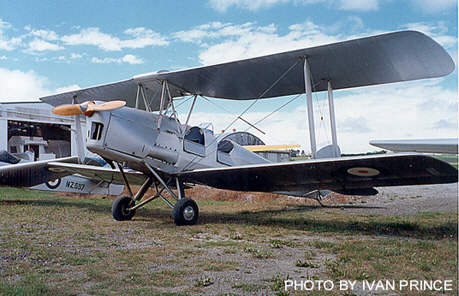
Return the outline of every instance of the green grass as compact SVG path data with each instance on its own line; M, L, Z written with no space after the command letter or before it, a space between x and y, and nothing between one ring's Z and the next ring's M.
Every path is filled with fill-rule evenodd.
M339 208L307 206L296 204L282 204L275 201L260 203L198 201L201 216L199 225L188 227L176 227L170 217L170 209L156 201L139 210L132 221L117 222L112 219L110 211L112 201L107 199L79 198L23 189L0 188L0 295L73 295L78 294L103 295L195 295L211 291L217 281L225 275L247 273L247 278L257 275L261 277L266 270L255 267L271 260L287 260L290 270L266 281L239 280L235 282L227 281L228 290L221 293L238 294L262 292L270 295L283 293L280 285L289 273L291 278L301 275L298 270L315 272L317 278L374 279L386 278L391 279L455 279L457 275L457 212L427 212L414 215L392 217L379 215L349 214Z
M458 169L458 162L459 162L458 158L459 156L457 155L440 154L436 154L438 155L434 155L436 156L434 157L447 162L453 166L457 169Z

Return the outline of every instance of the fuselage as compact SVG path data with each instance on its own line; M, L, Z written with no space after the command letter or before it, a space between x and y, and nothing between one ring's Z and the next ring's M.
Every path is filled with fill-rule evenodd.
M169 173L199 169L262 163L270 162L232 141L216 135L211 130L195 126L185 126L173 117L162 115L160 119L160 115L133 108L124 107L117 110L97 112L87 117L87 149L107 159L125 163L127 167L148 173L144 162L164 172ZM157 127L159 119L161 128Z

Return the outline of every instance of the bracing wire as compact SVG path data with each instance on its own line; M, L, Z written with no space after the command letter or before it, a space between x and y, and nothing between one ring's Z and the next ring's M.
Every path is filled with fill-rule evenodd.
M299 59L294 63L276 80L251 103L248 107L244 109L242 113L233 120L224 130L225 131L229 129L239 118L240 120L242 115L243 115L249 110L267 93L285 77L295 66L301 62L301 59ZM198 159L198 162L202 160L196 156L191 160L183 167L183 171L187 168L192 164L195 163L195 160ZM205 146L209 146L216 142L219 138L215 137L214 141L207 145ZM206 98L202 96L200 97L202 97L206 99L206 100L210 102L211 101ZM211 153L215 152L215 150L210 152Z

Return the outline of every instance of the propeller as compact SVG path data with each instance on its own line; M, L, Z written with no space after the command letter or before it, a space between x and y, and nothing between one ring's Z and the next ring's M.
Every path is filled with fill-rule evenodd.
M97 104L93 101L89 101L76 105L71 104L61 105L56 107L52 110L53 114L66 116L83 114L87 116L91 116L94 112L103 111L107 111L117 109L122 107L127 104L125 101L115 100L116 101L111 101L100 104Z

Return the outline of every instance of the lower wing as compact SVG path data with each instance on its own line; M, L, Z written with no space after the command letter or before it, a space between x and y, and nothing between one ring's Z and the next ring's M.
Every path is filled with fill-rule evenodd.
M75 174L79 174L89 178L95 181L104 181L111 183L123 184L123 178L118 170L90 165L78 165L78 157L67 157L57 159L9 165L0 166L0 185L19 187L31 187L59 178ZM132 184L142 184L146 178L142 173L126 171L125 174L128 180Z
M346 191L356 189L368 189L374 187L408 185L452 183L457 182L458 176L458 171L448 163L429 156L417 154L395 154L391 155L384 155L311 160L282 163L277 163L197 170L177 174L183 181L207 185L215 188L244 191L259 191L263 192L329 190L338 191Z

